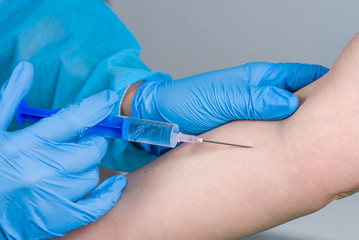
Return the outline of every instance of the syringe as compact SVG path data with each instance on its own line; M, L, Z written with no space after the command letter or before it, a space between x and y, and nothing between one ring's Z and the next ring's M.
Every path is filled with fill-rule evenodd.
M180 142L195 143L207 142L241 147L250 148L250 146L239 145L205 140L203 138L196 136L184 134L179 132L179 127L177 124L167 123L135 118L130 117L110 115L96 125L85 130L82 134L90 134L99 135L112 138L121 138L129 141L149 144L173 148ZM16 114L16 120L19 125L22 125L26 121L37 122L58 112L61 109L55 109L51 110L29 107L24 99L19 105Z

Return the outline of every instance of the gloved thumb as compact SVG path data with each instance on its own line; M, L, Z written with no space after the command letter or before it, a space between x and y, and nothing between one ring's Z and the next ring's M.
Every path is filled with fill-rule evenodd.
M126 180L125 176L121 175L116 175L111 177L106 180L98 187L94 190L92 194L85 198L80 200L76 203L79 208L84 212L87 217L84 219L79 220L84 224L95 221L99 218L106 214L116 203L120 197L122 193L122 191L126 185Z
M283 89L272 86L260 87L251 87L251 98L252 98L250 102L251 106L248 106L248 119L257 120L279 120L288 117L293 114L296 110L298 106L298 100L296 96L292 93Z
M22 62L17 65L12 74L9 80L5 82L0 91L0 130L6 130L12 119L19 103L29 91L31 87L33 79L34 70L32 64L28 62Z

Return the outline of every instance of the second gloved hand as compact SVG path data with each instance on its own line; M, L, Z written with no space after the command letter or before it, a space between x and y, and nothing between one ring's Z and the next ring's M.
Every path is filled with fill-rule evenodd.
M32 64L24 62L18 65L10 79L2 88L0 94L0 207L1 211L0 224L0 239L45 239L57 236L62 236L69 231L95 221L111 209L117 201L126 183L125 176L118 175L108 179L95 189L99 179L98 166L107 149L107 142L105 138L98 136L89 136L74 140L83 130L96 124L110 114L118 99L117 93L105 91L88 98L77 104L71 106L25 129L14 132L7 132L6 130L13 116L18 103L30 89L33 73ZM82 197L94 190L87 198Z
M293 93L325 74L328 69L318 65L291 63L276 63L254 62L231 68L201 74L172 82L146 81L140 85L132 103L132 117L175 123L179 125L180 131L189 134L199 134L217 127L232 120L278 120L288 117L297 109L298 103L297 97Z

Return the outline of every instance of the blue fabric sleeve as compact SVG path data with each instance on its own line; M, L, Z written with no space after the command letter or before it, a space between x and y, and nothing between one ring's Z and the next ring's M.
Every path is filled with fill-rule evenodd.
M150 71L139 58L141 49L137 41L127 28L103 0L2 0L0 6L0 84L6 81L16 64L25 60L31 62L34 66L34 84L27 98L30 106L45 108L60 108L79 100L106 89L111 89L117 92L121 100L128 86L146 79L156 79L160 81L170 81L171 77L166 74ZM125 141L118 139L112 141L102 164L106 167L129 172L153 160L154 156L149 155L134 145ZM119 105L114 112L119 113Z

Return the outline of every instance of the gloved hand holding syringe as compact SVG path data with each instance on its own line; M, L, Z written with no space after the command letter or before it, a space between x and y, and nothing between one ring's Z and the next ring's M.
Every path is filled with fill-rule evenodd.
M83 134L90 134L99 135L112 138L120 138L129 141L174 148L179 142L194 143L200 143L204 142L213 143L246 148L250 148L250 146L240 145L207 140L197 136L184 134L179 131L179 126L175 124L128 117L111 115L96 125L90 128L84 130ZM60 109L51 110L29 107L24 99L20 104L17 110L16 117L17 122L20 126L26 121L37 122L58 112Z

